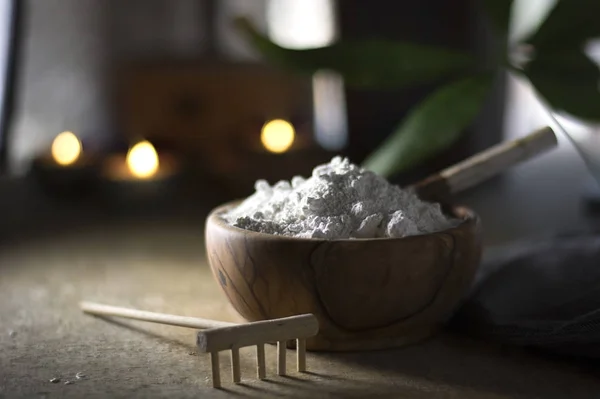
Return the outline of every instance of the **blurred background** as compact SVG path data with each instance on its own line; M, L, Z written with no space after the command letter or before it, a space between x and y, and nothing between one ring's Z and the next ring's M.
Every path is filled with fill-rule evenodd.
M400 90L361 90L345 88L343 80L330 70L302 77L266 63L234 30L230 20L239 15L247 16L276 43L285 48L303 49L324 46L345 38L383 38L407 40L465 51L483 59L496 44L476 0L429 0L420 2L332 0L0 0L0 48L1 72L0 159L3 174L1 208L8 210L3 220L7 236L25 225L37 231L43 220L68 216L79 223L94 214L104 220L109 216L182 214L187 220L194 211L200 224L207 209L222 202L250 195L256 179L278 180L309 174L314 166L342 154L358 164L386 138L411 107L431 92L432 86L420 85ZM456 199L475 207L490 230L486 234L491 243L551 229L563 229L588 223L593 214L586 206L595 203L596 186L578 151L600 151L595 127L562 120L581 145L559 136L560 148L476 188ZM393 178L394 183L407 184L501 141L521 136L552 122L538 104L527 84L503 75L497 77L494 92L475 123L459 141L433 159ZM511 32L516 38L532 27L555 4L553 0L515 0ZM129 151L139 143L137 158Z

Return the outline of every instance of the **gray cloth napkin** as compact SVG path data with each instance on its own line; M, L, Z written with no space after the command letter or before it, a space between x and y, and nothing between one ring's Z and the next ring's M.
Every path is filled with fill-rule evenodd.
M472 292L451 322L451 327L467 334L503 343L531 347L564 355L581 356L591 358L600 358L600 233L578 233L542 239L536 242L520 243L485 261L482 265L480 275Z

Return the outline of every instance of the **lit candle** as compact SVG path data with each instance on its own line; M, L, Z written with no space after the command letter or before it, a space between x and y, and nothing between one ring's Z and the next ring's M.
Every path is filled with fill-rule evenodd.
M126 158L126 162L129 170L135 177L143 179L149 179L156 175L159 170L159 166L160 164L158 155L151 143L146 140L135 145L129 150Z
M295 138L295 129L291 123L282 119L274 119L276 120L271 120L264 124L261 131L261 142L266 150L273 153L283 153L289 150L293 145Z
M127 154L117 154L107 157L102 173L103 177L112 181L142 182L159 181L170 178L179 171L178 164L174 156L163 153L159 153L149 141L140 141L129 148Z
M58 164L65 167L74 164L81 158L82 146L78 138L71 132L66 131L59 134L54 140L51 147L51 154L54 161Z
M107 157L101 171L101 177L111 196L116 198L135 197L147 198L164 192L179 174L179 165L175 157L169 154L159 153L149 141L143 140L130 147L126 154L115 154Z

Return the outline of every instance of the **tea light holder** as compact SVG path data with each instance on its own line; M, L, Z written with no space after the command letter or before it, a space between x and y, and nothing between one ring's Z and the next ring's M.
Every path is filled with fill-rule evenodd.
M98 165L98 158L91 154L84 152L82 144L78 137L70 131L65 131L56 136L49 150L42 153L33 159L29 173L45 192L52 195L80 195L89 192L94 186Z
M120 204L132 202L138 205L142 203L153 203L169 197L177 187L181 174L181 166L176 156L165 152L158 152L149 141L140 141L131 147L126 154L119 153L109 155L105 157L100 168L99 180L108 201Z

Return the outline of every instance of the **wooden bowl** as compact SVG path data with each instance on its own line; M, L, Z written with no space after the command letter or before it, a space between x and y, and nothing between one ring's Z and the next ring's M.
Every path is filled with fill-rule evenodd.
M451 316L469 289L481 258L481 225L477 214L464 207L454 207L451 212L462 221L458 226L441 232L401 238L353 239L332 240L295 238L255 232L231 226L220 215L240 202L233 202L221 206L212 211L206 222L206 249L213 275L237 312L249 322L312 312L319 319L320 329L318 335L307 341L307 349L315 351L353 351L398 347L420 341L433 335Z

